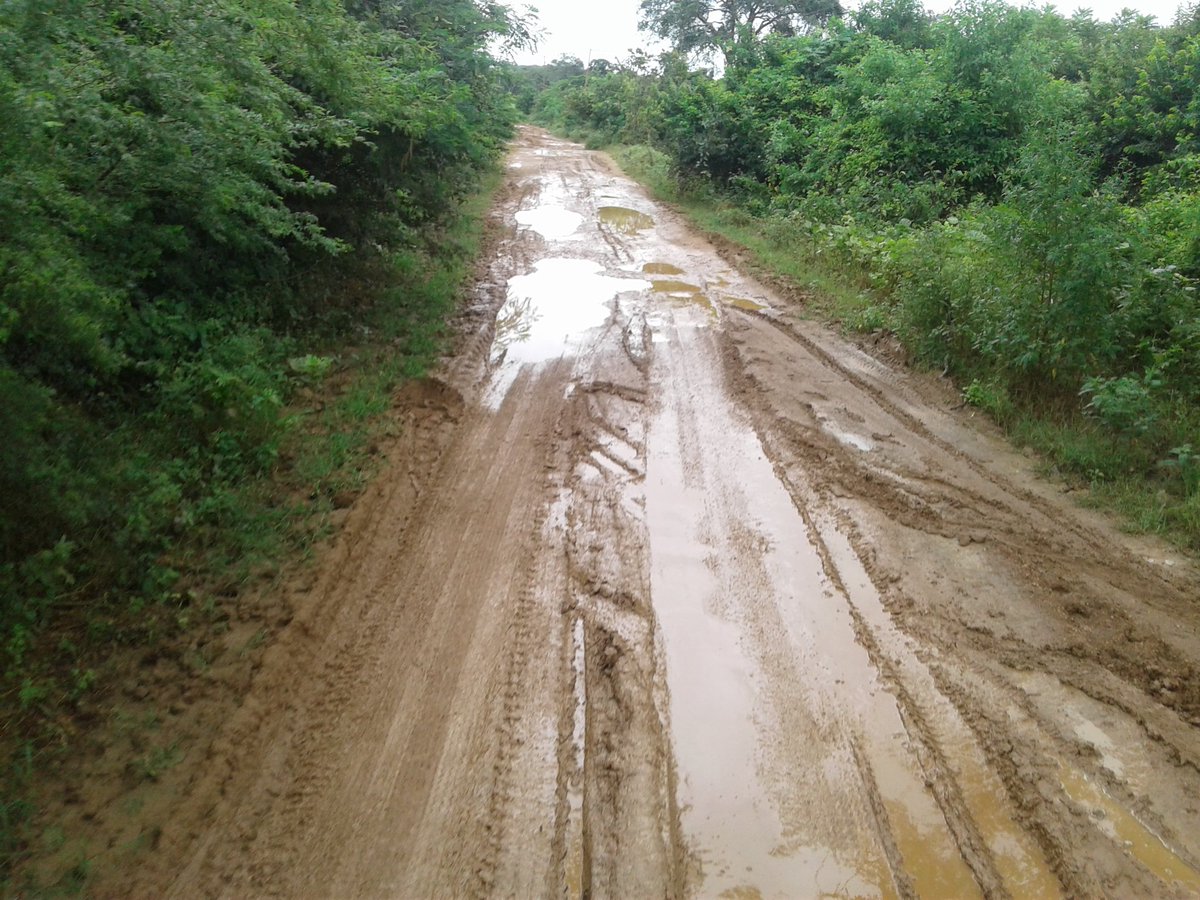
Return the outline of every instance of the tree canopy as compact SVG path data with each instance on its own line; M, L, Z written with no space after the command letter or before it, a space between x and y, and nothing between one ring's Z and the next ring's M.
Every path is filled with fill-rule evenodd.
M732 62L739 48L744 48L767 34L794 35L822 25L843 12L839 0L674 0L642 0L640 7L640 27L669 41L677 51L687 54L697 51L721 51L727 63Z

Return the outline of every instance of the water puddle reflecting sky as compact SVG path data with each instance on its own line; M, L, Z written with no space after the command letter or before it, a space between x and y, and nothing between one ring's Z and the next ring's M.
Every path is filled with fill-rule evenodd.
M559 240L569 237L575 233L583 223L583 217L579 214L558 206L543 206L518 211L515 216L517 223L534 231L547 240Z
M611 312L611 303L620 293L646 290L651 284L639 279L614 277L606 274L600 263L586 259L550 258L537 262L532 272L512 278L508 286L508 298L498 314L491 363L499 369L490 394L498 402L514 379L520 366L545 362L557 358L578 347L587 332L605 323Z

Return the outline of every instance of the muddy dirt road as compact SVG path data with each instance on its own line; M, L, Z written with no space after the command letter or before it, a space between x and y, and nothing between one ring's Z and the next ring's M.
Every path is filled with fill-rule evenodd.
M408 424L383 477L358 503L314 583L292 585L299 612L265 659L249 697L214 741L150 864L121 890L184 897L1054 897L1200 896L1200 581L1189 563L1119 533L1031 475L1032 464L968 417L936 381L894 370L819 326L744 274L597 154L525 129L514 150L495 222L505 236L461 324L467 339L440 379L412 387L400 409Z

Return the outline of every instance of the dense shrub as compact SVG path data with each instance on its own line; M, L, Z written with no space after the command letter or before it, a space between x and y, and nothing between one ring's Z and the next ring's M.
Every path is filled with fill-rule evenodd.
M360 326L383 295L368 284L401 261L436 252L441 229L509 136L514 113L490 48L526 38L525 25L499 4L459 0L432 2L220 0L199 4L170 0L13 0L0 7L0 434L0 664L7 698L24 676L25 651L63 601L130 604L165 595L178 575L165 558L170 546L224 520L235 487L270 470L289 424L284 405L303 375L287 362Z

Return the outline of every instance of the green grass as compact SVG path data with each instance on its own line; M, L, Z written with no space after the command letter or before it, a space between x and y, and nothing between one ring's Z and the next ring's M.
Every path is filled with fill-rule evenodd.
M964 400L992 417L1018 446L1029 447L1041 456L1045 474L1085 489L1081 503L1115 514L1129 532L1154 534L1193 554L1200 552L1200 493L1193 484L1162 470L1145 444L1107 432L1085 416L1032 402L1013 400L999 384L985 378L963 385ZM821 248L813 239L785 219L755 216L732 200L717 195L708 184L683 184L671 171L668 156L651 147L619 145L606 150L628 175L646 186L656 199L669 203L702 230L745 249L752 268L767 279L804 292L805 311L814 318L857 332L893 330L895 314L886 299L875 294L866 273L859 273Z
M1193 554L1200 550L1200 493L1189 489L1173 473L1157 465L1145 447L1137 442L1108 433L1089 420L1081 417L1062 419L1040 415L1030 409L1021 409L1005 424L1008 435L1017 445L1031 448L1041 456L1045 474L1087 491L1080 500L1084 505L1116 514L1128 532L1156 535Z

